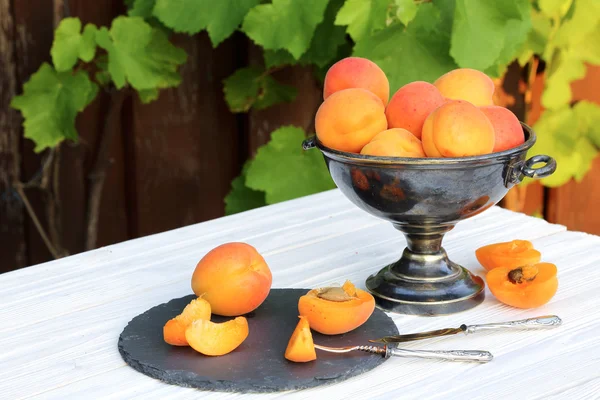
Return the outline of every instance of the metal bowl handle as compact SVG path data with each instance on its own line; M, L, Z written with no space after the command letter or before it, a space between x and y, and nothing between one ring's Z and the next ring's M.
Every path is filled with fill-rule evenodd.
M302 142L302 146L303 150L308 150L313 148L316 147L316 136L312 136L308 138L307 138Z
M547 155L535 155L526 161L521 169L521 173L525 176L530 178L539 179L547 177L553 174L557 168L557 164L555 159ZM538 168L534 168L534 165L538 163L544 163L546 164Z

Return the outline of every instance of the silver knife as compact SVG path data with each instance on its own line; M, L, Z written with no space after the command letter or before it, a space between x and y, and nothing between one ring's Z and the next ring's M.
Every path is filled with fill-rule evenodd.
M469 334L484 331L527 329L546 329L558 327L562 324L562 320L557 315L539 316L538 317L500 323L494 323L474 325L468 325L464 324L457 328L448 328L418 333L387 336L378 339L368 340L374 343L396 343L412 341L435 337L447 336L460 333Z

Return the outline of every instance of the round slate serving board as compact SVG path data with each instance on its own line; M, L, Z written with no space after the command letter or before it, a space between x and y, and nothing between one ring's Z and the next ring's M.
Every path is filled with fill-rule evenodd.
M306 293L309 289L272 289L264 303L252 313L247 315L249 326L249 336L237 349L226 355L218 357L203 356L189 347L170 346L163 341L162 329L166 321L176 316L196 296L190 295L154 307L130 321L120 336L118 344L119 351L125 362L138 371L152 377L171 384L215 391L240 392L272 392L313 387L344 380L370 370L383 363L385 359L380 356L357 351L347 354L333 354L317 350L317 360L306 363L294 363L284 359L284 353L291 335L298 321L297 303L300 296ZM313 332L314 343L336 347L363 344L369 344L368 339L399 333L392 320L382 310L376 309L368 321L360 327L346 334L329 336ZM213 315L212 321L221 322L229 319Z

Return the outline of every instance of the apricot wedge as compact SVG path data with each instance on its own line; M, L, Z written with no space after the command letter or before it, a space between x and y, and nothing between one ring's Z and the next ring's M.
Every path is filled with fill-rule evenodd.
M317 359L312 336L308 320L305 316L299 316L300 319L288 343L285 353L285 358L294 362L307 362Z
M209 356L220 356L229 353L242 344L249 334L249 329L247 321L245 317L237 317L234 319L221 323L217 323L206 320L196 320L188 327L185 333L186 338L190 346L195 350L202 354Z
M192 300L184 309L182 313L168 321L163 328L163 336L166 343L177 346L188 346L185 334L187 328L191 325L194 320L209 320L211 315L211 305L204 299L200 297Z

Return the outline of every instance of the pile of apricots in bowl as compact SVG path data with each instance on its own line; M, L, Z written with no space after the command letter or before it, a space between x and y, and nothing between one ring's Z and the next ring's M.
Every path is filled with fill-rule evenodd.
M318 140L325 146L335 150L369 156L415 158L449 158L475 156L505 151L523 144L525 140L523 129L517 117L505 107L494 105L493 98L495 86L490 77L479 71L467 68L455 69L441 76L433 83L417 81L404 85L391 96L388 79L383 71L372 61L358 57L347 57L330 66L324 81L323 100L315 117L315 128Z

